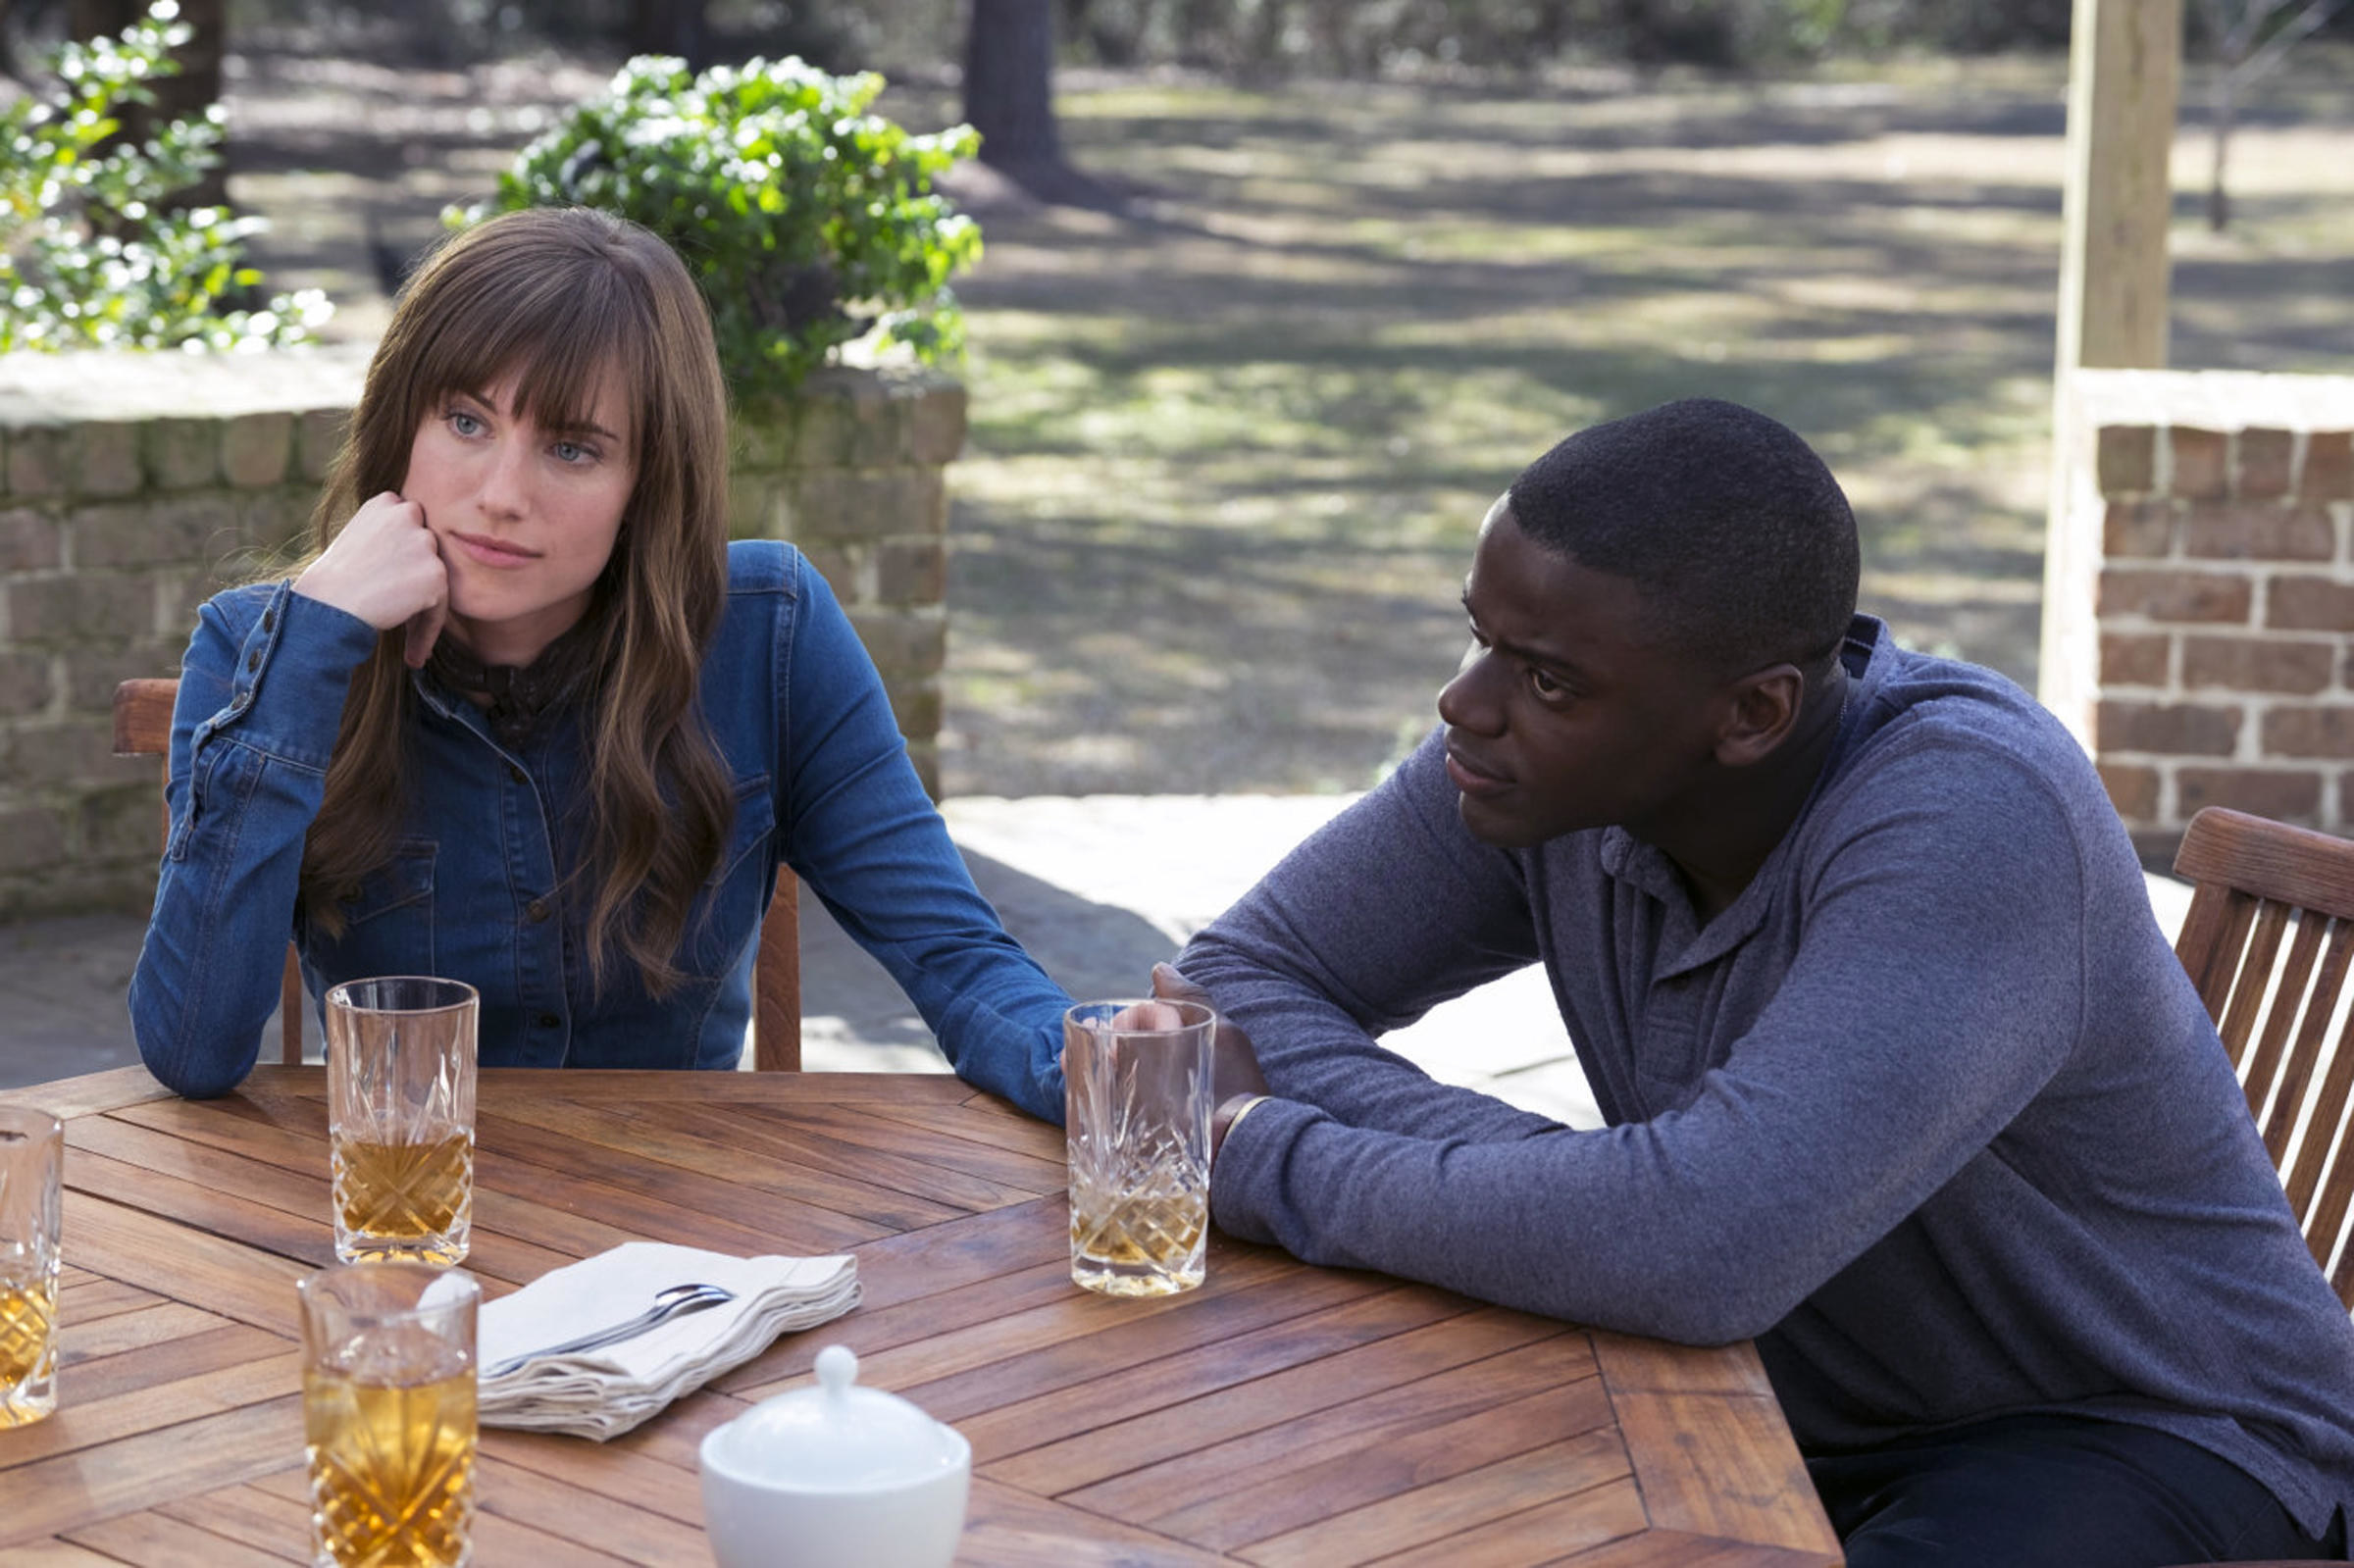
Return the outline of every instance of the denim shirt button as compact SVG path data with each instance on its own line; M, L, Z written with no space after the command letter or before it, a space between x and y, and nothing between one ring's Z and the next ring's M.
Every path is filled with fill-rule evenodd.
M550 911L545 899L535 898L527 906L526 911L527 919L534 924L544 922L548 917Z
M248 673L258 671L262 658L261 652L257 649L249 654L245 662L245 668Z
M560 1015L550 1012L545 1012L537 1016L537 1023L539 1028L553 1030L561 1027L563 1021Z
M519 764L509 763L508 768L508 775L511 782L519 785L527 783L528 776Z

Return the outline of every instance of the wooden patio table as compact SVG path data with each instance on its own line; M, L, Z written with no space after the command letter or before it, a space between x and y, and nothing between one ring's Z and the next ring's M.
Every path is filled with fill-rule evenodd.
M1069 1284L1061 1134L947 1076L502 1071L481 1074L473 1270L492 1297L554 1267L638 1238L750 1253L856 1254L864 1294L857 1310L770 1350L610 1443L485 1428L478 1481L478 1564L706 1563L695 1449L702 1435L763 1396L806 1380L817 1348L843 1341L861 1355L861 1381L903 1393L971 1439L976 1469L959 1564L1037 1568L1123 1564L1778 1565L1836 1563L1838 1550L1752 1348L1690 1349L1581 1328L1371 1274L1312 1268L1274 1250L1214 1239L1204 1288L1155 1301L1101 1298ZM61 1408L46 1422L0 1434L0 1563L269 1564L309 1561L295 1280L332 1257L323 1071L264 1067L220 1101L181 1101L134 1067L6 1093L67 1119Z

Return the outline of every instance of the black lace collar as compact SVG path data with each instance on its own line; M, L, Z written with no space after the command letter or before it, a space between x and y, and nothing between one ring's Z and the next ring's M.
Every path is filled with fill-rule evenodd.
M595 640L591 628L592 617L586 617L550 643L531 664L522 667L484 664L445 631L436 640L427 668L438 683L453 692L488 699L486 718L494 736L512 750L539 736L551 715L590 690Z

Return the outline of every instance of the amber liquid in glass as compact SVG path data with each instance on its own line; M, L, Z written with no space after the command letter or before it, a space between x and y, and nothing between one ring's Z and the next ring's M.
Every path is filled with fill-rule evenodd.
M472 1135L460 1134L430 1143L370 1143L336 1136L332 1141L333 1194L342 1228L361 1253L404 1256L435 1263L455 1263L465 1256L468 1241L473 1150Z
M467 1561L478 1436L476 1376L472 1365L461 1363L455 1372L431 1381L396 1384L369 1382L365 1368L348 1377L343 1369L312 1370L305 1377L305 1426L318 1561L343 1568L454 1568Z
M56 1288L54 1280L37 1280L28 1284L0 1280L0 1429L40 1419L54 1408Z
M1168 1173L1143 1187L1113 1189L1080 1177L1072 1183L1071 1229L1075 1278L1092 1290L1119 1295L1161 1295L1192 1289L1203 1280L1206 1193Z

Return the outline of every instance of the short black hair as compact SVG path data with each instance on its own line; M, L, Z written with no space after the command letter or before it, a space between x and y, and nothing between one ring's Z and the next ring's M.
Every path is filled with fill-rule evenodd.
M1587 429L1567 437L1521 473L1508 491L1509 514L1530 539L1590 569L1632 579L1669 640L1736 674L1786 661L1814 673L1837 653L1855 610L1861 562L1851 505L1826 466L1795 431L1756 410L1716 399L1686 399Z

